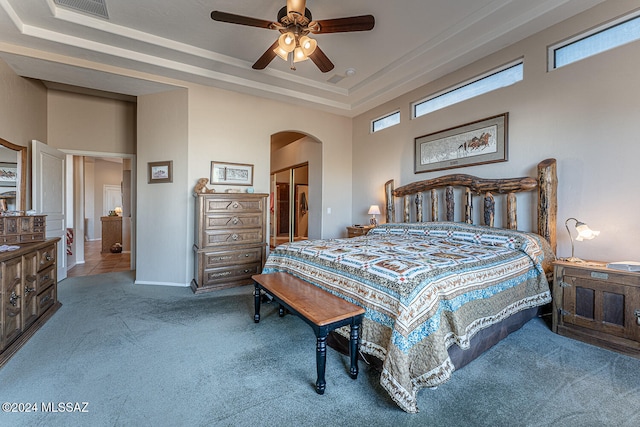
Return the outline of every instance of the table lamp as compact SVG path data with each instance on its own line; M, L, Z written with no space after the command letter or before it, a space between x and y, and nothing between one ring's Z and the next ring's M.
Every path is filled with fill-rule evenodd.
M377 226L378 224L376 217L376 215L380 215L381 214L380 209L378 205L371 205L368 211L368 214L371 215L370 224L373 226Z
M564 260L578 263L584 262L583 260L574 256L574 244L570 229L569 230L568 222L572 220L576 222L574 226L577 232L576 241L590 240L594 238L600 234L600 232L592 230L583 222L579 221L575 218L568 218L565 222L565 226L570 237L571 243L571 257Z

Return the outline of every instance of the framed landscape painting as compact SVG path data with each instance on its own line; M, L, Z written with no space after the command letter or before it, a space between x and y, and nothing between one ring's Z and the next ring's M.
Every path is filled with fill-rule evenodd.
M158 162L148 162L148 183L172 183L172 161L160 161Z
M415 167L414 172L418 173L449 169L496 162L508 161L508 113L499 115L430 134L415 138Z
M0 162L0 186L5 187L15 187L17 180L17 163L5 162Z
M211 164L211 171L210 184L237 185L245 185L249 186L253 185L253 165L249 164L227 163L212 161Z

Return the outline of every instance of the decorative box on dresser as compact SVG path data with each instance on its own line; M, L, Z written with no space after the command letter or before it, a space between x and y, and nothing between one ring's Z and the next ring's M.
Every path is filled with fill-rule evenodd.
M588 262L584 263L557 261L554 266L552 329L556 333L640 358L640 272L627 272L607 268L605 263Z
M0 318L0 366L4 365L9 359L58 309L61 305L57 299L57 264L56 259L58 238L35 243L17 244L18 249L0 253L0 305L1 309Z
M240 193L210 193L208 194L196 194L195 219L195 265L194 278L191 284L193 292L199 293L252 283L251 276L261 273L266 253L266 222L268 194Z

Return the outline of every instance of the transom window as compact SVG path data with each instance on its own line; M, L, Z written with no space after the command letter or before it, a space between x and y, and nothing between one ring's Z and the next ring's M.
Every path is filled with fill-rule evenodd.
M640 39L640 10L631 15L627 15L565 41L552 46L548 48L549 62L549 70L555 69L614 48Z
M444 91L435 94L422 100L412 103L412 118L416 118L446 107L472 98L503 87L509 86L523 79L523 60L519 59L517 62L508 64L499 68L492 70L480 76L461 83Z
M400 111L396 111L384 116L377 119L372 120L371 125L371 132L374 133L389 127L396 125L400 123Z

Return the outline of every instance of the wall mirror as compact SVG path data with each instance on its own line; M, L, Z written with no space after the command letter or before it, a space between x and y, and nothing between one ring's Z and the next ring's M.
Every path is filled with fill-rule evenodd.
M26 173L27 147L16 145L0 138L0 212L15 211L22 211L26 209L25 201L26 197Z

